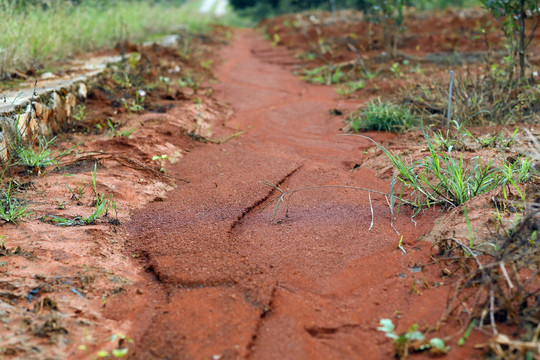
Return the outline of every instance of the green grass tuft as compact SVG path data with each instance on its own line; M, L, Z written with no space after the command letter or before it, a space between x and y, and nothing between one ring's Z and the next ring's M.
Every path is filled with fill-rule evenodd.
M416 120L407 108L387 102L382 102L379 100L376 102L371 102L366 107L351 115L347 120L352 128L355 132L362 131L368 131L372 130L379 131L395 132L400 133L412 128L416 125Z
M9 182L5 190L0 190L0 220L17 224L18 220L19 220L29 215L27 211L27 205L25 205L19 200L13 197L12 193L13 187L13 183Z
M463 153L438 150L428 132L424 131L429 153L425 158L409 162L372 140L385 154L395 168L395 179L392 183L392 194L395 186L401 186L400 193L406 188L410 191L408 203L420 209L434 205L439 205L455 207L465 203L474 197L497 188L502 188L503 194L507 197L507 189L514 188L523 200L523 193L518 185L529 180L531 170L530 159L524 158L511 164L503 157L486 161L479 156L475 156L468 160L464 160Z
M53 152L50 147L55 142L56 138L49 140L41 136L38 141L38 146L35 150L31 145L27 144L20 143L15 149L16 159L15 163L17 164L26 166L30 168L45 168L46 166L56 164L56 160L53 156Z

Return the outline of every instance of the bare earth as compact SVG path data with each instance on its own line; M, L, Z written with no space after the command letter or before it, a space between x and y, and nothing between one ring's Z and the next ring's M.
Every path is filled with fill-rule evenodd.
M223 130L249 129L245 134L225 145L198 147L174 168L174 174L191 180L170 193L165 201L154 203L135 213L128 226L130 250L144 257L164 295L151 318L141 320L136 329L141 332L134 358L224 358L287 359L330 358L387 359L392 357L393 347L376 328L380 319L401 314L399 331L418 321L422 326L435 324L440 319L450 287L422 289L430 274L414 273L409 269L428 261L427 250L431 245L416 240L434 224L435 212L418 216L416 228L405 212L395 225L403 237L407 255L396 249L399 238L390 225L391 215L384 196L373 194L370 201L366 191L335 189L315 189L297 193L291 200L288 218L279 208L276 222L271 222L273 206L261 213L263 206L278 193L260 181L267 180L286 189L325 185L348 185L389 192L389 183L376 178L374 171L367 169L351 170L351 165L362 157L362 150L372 145L362 138L337 136L342 122L326 112L337 103L333 89L306 84L279 65L279 56L252 31L237 31L232 46L222 49L223 63L217 71L216 97L232 105L235 114L224 123ZM128 294L117 297L119 312L122 303L133 302L133 296ZM459 358L475 357L473 350L463 348ZM368 134L380 141L390 135ZM410 294L413 283L422 291Z
M254 30L235 30L228 46L219 47L220 62L214 72L218 78L210 92L166 94L151 100L158 111L139 114L120 114L127 123L138 128L129 139L75 134L68 142L82 142L81 149L103 153L98 157L97 178L98 191L115 196L122 225L112 220L112 213L94 225L62 228L40 221L43 216L53 214L65 216L88 215L93 202L89 187L82 199L71 198L65 184L74 189L90 182L97 157L42 174L23 177L32 215L18 225L6 224L0 227L7 250L0 251L0 359L96 359L98 352L128 345L130 359L391 359L395 354L392 341L377 329L380 319L392 318L400 334L416 322L424 333L449 340L451 359L475 359L483 354L473 346L487 341L487 336L474 330L464 347L456 346L464 326L455 320L441 321L449 296L455 289L437 265L429 265L432 243L418 239L431 230L441 213L433 208L410 220L413 211L404 207L394 223L386 198L379 193L336 186L355 187L388 193L391 183L378 176L388 165L382 156L374 156L373 143L363 138L342 135L343 119L329 114L328 109L351 110L376 94L393 93L404 81L381 81L381 88L369 84L365 92L358 92L355 100L338 98L333 87L311 85L292 75L291 66L297 63L289 50L273 47ZM89 116L117 116L99 93L88 101ZM399 148L406 137L372 132L364 135ZM286 190L307 188L276 208L275 198L281 194L270 183ZM177 56L155 47L162 68L175 68ZM170 159L162 162L168 177L148 169L157 164L151 157L167 153ZM242 134L222 144L198 142L199 136L223 140L244 129ZM126 334L134 343L109 339L114 333ZM147 167L124 162L108 154L119 154ZM402 235L405 253L396 248ZM416 354L412 358L424 358L429 354Z

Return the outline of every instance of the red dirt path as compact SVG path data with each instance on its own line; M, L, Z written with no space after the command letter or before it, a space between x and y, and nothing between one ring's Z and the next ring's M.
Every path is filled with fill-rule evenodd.
M214 88L217 99L231 103L235 113L217 132L225 134L244 129L246 133L223 145L198 146L168 172L172 175L189 179L191 183L179 185L164 201L154 202L135 213L127 227L130 234L130 253L142 254L155 278L147 291L156 291L155 304L135 304L136 298L129 292L117 297L111 311L127 318L139 317L130 335L136 339L136 349L129 354L137 359L318 359L390 359L394 351L391 341L376 329L381 318L391 318L402 332L414 323L419 323L421 331L436 324L444 309L451 286L427 287L423 283L442 282L435 267L426 267L423 272L413 273L411 267L428 263L430 244L416 240L431 227L437 213L431 212L416 217L417 227L409 219L411 214L404 210L395 225L403 236L406 255L396 249L399 237L390 226L390 212L384 196L373 194L371 207L367 192L341 189L318 189L297 193L291 200L288 219L281 208L275 221L271 222L271 207L260 213L261 206L278 194L260 181L268 180L286 190L319 185L349 185L387 192L390 183L378 179L370 169L352 170L352 165L362 159L362 150L372 145L364 138L339 136L342 120L328 114L328 109L336 107L338 101L332 88L309 85L294 77L289 70L279 64L279 55L252 30L236 31L232 47L222 49L223 64L217 70L218 83ZM457 348L453 339L451 355L455 358L473 358L480 355L470 348ZM393 135L371 133L367 134L380 141ZM456 330L444 325L438 337ZM474 332L468 344L483 340ZM372 219L371 208L374 214L374 227L369 230ZM272 63L264 61L272 52Z

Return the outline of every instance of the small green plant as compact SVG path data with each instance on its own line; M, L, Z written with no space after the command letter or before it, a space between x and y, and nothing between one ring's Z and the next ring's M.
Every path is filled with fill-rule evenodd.
M464 334L458 341L458 346L463 346L467 340L470 335L470 334L476 323L476 319L473 319L470 323L467 329Z
M481 0L481 3L496 17L501 21L502 29L509 42L512 67L517 56L519 62L520 78L525 78L526 60L526 52L529 46L534 39L535 32L540 23L540 18L538 15L538 11L540 4L540 0ZM510 73L510 78L512 78L513 68ZM527 23L531 25L527 30ZM533 14L530 17L527 13ZM531 21L526 21L528 17Z
M402 73L402 71L399 63L396 62L391 65L390 70L396 78L397 77L401 77Z
M361 80L356 80L358 81L349 81L344 84L337 86L336 89L337 94L341 96L349 96L355 92L364 88L365 87L365 83Z
M17 144L15 148L15 152L17 159L14 163L26 166L30 168L45 168L46 166L56 164L56 160L53 156L53 152L50 147L55 143L56 137L49 140L43 137L38 137L38 146L36 150L29 144L25 144L21 139Z
M400 37L404 29L403 23L404 21L404 10L406 2L405 0L367 0L371 5L368 12L368 21L381 24L382 41L388 51L390 51L392 58L395 58L397 54L397 48Z
M165 154L164 154L160 156L154 156L152 157L152 161L156 161L159 162L160 166L159 172L165 173L165 166L164 168L165 160L169 159L167 158L169 157Z
M204 61L201 63L201 65L204 69L209 70L211 67L213 63L213 60L211 59Z
M113 119L109 118L107 120L107 125L109 128L107 135L114 137L130 137L132 134L136 129L137 128L132 128L125 130L118 130L116 127L118 126L111 120Z
M85 105L79 104L75 107L73 114L73 118L77 121L79 122L84 120L86 118L87 114L87 110Z
M357 132L361 130L366 131L373 130L377 131L402 132L411 128L416 124L416 120L407 108L387 102L383 102L379 101L369 103L368 106L349 116L348 121L353 131Z
M345 75L342 70L340 66L330 65L324 65L311 70L305 69L302 70L302 79L308 82L325 85L337 84L340 83L345 79Z
M65 184L65 185L71 194L71 199L78 201L80 201L81 200L85 189L88 185L89 184L82 184L81 182L81 184L77 186L76 191L73 190L69 185Z
M418 330L418 324L413 324L407 331L400 334L396 334L394 325L391 319L381 319L379 323L380 325L377 330L385 333L385 336L393 340L397 357L404 359L408 356L411 351L420 352L428 350L431 354L438 355L446 354L450 349L441 338L432 338L427 342L423 333Z
M134 341L130 338L124 335L119 333L115 333L107 339L113 343L119 342L116 348L110 351L104 350L100 350L94 355L98 358L111 358L111 356L114 358L122 358L128 355L129 350L128 347L128 343L133 343ZM80 351L88 351L88 347L82 343L76 348ZM104 294L102 300L103 304L106 305L106 299Z
M464 124L454 120L451 123L451 127L444 132L440 130L431 133L431 141L435 148L435 149L445 151L449 153L456 149L460 149L466 147L465 143L467 139L471 139L476 140L476 139L465 126Z
M18 220L19 220L31 214L27 210L28 207L21 201L15 198L12 193L13 187L13 182L10 181L7 186L6 190L0 190L0 220L17 224Z
M273 47L277 47L279 44L281 40L280 35L278 33L274 33L273 35L273 39L271 43L272 48Z
M121 89L122 89L126 90L131 88L132 86L130 77L128 73L124 71L120 72L116 72L112 74L112 79L117 86Z
M192 89L193 90L193 94L197 94L198 91L204 80L203 76L199 76L191 75L189 72L186 76L181 79L178 80L178 84L182 87L188 87Z
M66 203L63 201L56 198L54 199L57 201L57 205L56 208L60 210L62 210L66 209Z
M131 100L131 104L127 104L129 103L124 99L122 99L125 109L131 112L139 113L140 112L144 110L144 102L146 94L146 92L142 90L138 90L135 95L135 99Z
M316 54L312 52L306 52L308 53L304 53L297 56L299 59L307 61L312 61L316 59Z
M510 138L506 138L503 131L499 134L491 135L487 135L482 138L477 139L477 141L481 147L488 148L497 147L502 150L508 148L514 143L516 138L519 130L517 126L513 134Z
M161 83L165 84L166 89L166 93L169 93L170 82L170 78L168 77L161 76L158 79Z
M113 195L106 196L98 192L97 187L97 163L92 174L92 190L94 193L94 203L95 209L88 217L78 216L71 218L66 218L54 215L43 216L42 221L46 222L50 222L58 226L78 226L95 224L96 221L103 215L107 213L113 200Z

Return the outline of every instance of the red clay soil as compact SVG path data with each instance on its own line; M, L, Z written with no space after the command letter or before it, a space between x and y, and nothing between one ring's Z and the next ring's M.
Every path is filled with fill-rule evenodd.
M211 144L195 148L168 172L172 175L187 179L191 183L181 184L162 201L156 201L136 212L126 227L130 235L129 254L139 254L154 277L143 291L156 293L154 303L139 303L132 290L119 295L108 306L109 316L136 320L130 334L135 340L135 350L129 352L132 359L390 359L394 353L392 341L376 330L381 318L392 318L400 333L416 322L423 331L440 321L451 286L436 286L444 283L436 266L423 267L429 260L430 243L419 241L419 237L431 228L438 212L430 212L416 216L417 225L410 221L411 210L403 211L395 223L408 254L396 249L400 237L392 228L390 211L384 196L359 190L324 188L302 191L292 196L287 218L283 205L279 208L275 221L271 221L274 203L261 212L265 204L280 193L261 182L266 180L279 185L283 190L326 185L347 185L388 192L391 184L376 177L371 169L353 169L371 143L363 138L339 136L342 120L327 113L329 109L348 105L337 99L333 88L310 85L293 76L290 70L279 64L280 54L251 29L235 32L232 46L223 48L221 54L224 61L217 70L218 83L214 88L216 98L231 104L235 114L216 130L219 136L242 130L248 131L223 145ZM457 347L455 338L450 341L452 358L477 358L481 354L471 346L486 339L474 332L465 348ZM442 337L455 333L457 327L447 323L434 336ZM379 141L394 135L372 133L368 135ZM283 53L283 64L291 60ZM265 61L271 53L272 63Z

